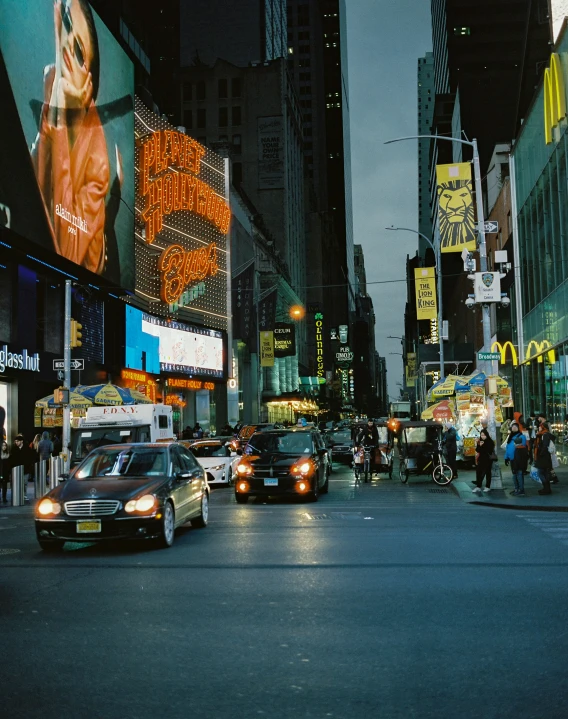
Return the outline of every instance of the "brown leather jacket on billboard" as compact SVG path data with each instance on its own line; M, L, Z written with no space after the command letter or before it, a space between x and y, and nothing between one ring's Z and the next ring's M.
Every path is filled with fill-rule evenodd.
M81 110L81 120L77 117L73 124L74 143L67 127L53 124L48 104L54 77L54 68L46 68L44 87L44 102L38 135L31 151L38 183L47 209L53 233L56 252L93 272L101 274L105 266L105 199L109 188L110 172L105 135L94 101L85 112Z

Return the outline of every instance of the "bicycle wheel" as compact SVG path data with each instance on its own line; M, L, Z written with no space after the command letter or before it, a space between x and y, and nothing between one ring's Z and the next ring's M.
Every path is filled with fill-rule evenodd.
M367 462L365 462L364 469L364 482L367 483L369 482L369 470L370 472L369 463Z
M400 460L399 469L399 475L400 481L404 484L408 482L409 474L409 473L408 469L404 460Z
M432 474L433 479L436 484L441 485L447 485L451 482L453 478L453 474L452 470L448 465L440 463L434 467Z

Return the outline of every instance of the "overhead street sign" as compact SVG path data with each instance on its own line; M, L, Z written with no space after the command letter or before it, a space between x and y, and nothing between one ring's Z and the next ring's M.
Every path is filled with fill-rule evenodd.
M498 221L487 221L485 222L484 223L484 232L487 234L494 234L498 233L499 229L499 225Z
M70 366L71 370L84 370L84 359L72 359L70 362ZM59 359L57 360L53 360L53 370L64 370L64 359Z
M501 356L499 352L478 352L477 355L479 361L485 361L489 360L492 361L499 360Z

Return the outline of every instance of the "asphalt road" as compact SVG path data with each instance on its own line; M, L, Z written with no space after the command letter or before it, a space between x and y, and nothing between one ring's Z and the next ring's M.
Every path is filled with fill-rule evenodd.
M401 484L386 480L356 487L346 470L334 472L329 493L315 505L275 500L236 505L229 488L213 492L208 529L181 529L171 550L156 550L127 546L69 545L60 557L40 553L29 513L0 507L0 704L2 717L35 719L251 718L405 718L564 719L568 714L567 654L568 514L518 512L466 505L450 491L428 483Z

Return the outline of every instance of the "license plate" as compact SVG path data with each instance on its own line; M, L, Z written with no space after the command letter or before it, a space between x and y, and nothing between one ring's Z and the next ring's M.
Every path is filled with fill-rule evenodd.
M101 533L101 523L100 519L95 521L77 521L76 529L77 533Z
M264 481L264 486L278 486L278 479L271 479L265 478Z

